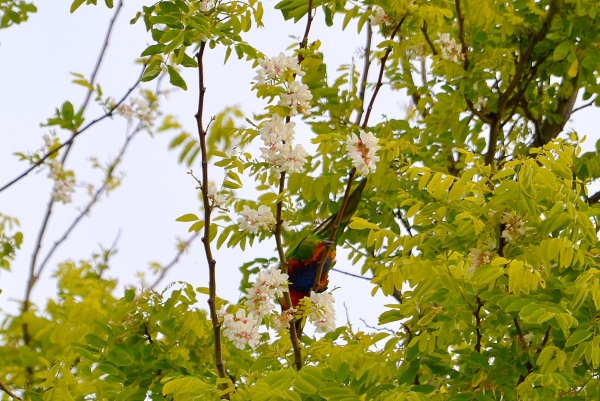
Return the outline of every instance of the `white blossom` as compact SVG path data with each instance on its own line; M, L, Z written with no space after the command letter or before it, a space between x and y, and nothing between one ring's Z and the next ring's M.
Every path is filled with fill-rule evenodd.
M501 236L508 241L511 241L515 239L520 235L525 235L526 231L523 220L520 218L515 217L511 214L505 211L502 216L501 223L503 223L505 228L502 232Z
M444 59L451 60L457 62L464 59L464 55L462 52L462 44L457 44L454 38L450 38L450 33L444 33L439 35L439 39L434 41L434 43L439 43L441 47L442 52L442 56Z
M55 158L48 165L50 171L49 172L48 177L54 181L52 196L54 201L66 204L72 201L71 195L75 192L75 181L72 173L67 173L64 169L62 164L59 160Z
M471 264L468 270L467 269L467 274L473 274L478 267L486 265L490 263L491 256L489 251L481 251L475 248L472 248L468 256Z
M213 205L220 207L225 203L227 199L225 195L221 194L219 194L219 190L217 188L215 183L211 181L208 185L207 191L207 195L210 200L211 200Z
M271 210L267 205L261 205L258 210L252 209L245 205L244 208L240 214L242 217L237 218L240 225L240 228L252 234L256 234L260 231L267 231L276 224L275 219Z
M282 117L275 113L271 120L264 123L261 129L261 138L266 146L259 149L262 151L261 158L274 165L279 172L286 172L290 173L297 172L301 172L306 161L307 152L302 145L291 146L294 139L294 131L295 123L291 122L285 123Z
M273 301L283 296L283 292L288 292L288 275L283 273L274 266L269 269L260 271L256 281L252 287L246 290L247 292L245 304L251 312L255 313L261 318L271 313L275 308Z
M260 336L258 330L261 321L255 317L253 313L246 315L246 311L243 309L239 309L234 317L232 314L225 313L223 320L223 335L229 339L239 349L245 349L246 344L247 345L254 349L260 340Z
M294 173L295 172L303 172L303 167L307 160L306 161L307 152L301 144L298 144L292 149L291 145L283 147L278 154L275 163L278 166L277 171L282 172Z
M310 300L316 309L314 312L310 313L308 317L310 321L314 323L316 327L316 332L321 333L332 331L335 329L335 310L333 304L335 301L331 293L316 293L311 290Z
M370 22L372 26L381 25L385 23L388 22L388 17L382 7L376 6L374 6L372 12L372 13L369 17Z
M378 145L378 139L371 133L366 133L361 130L359 138L355 133L346 141L346 150L349 156L352 160L353 165L361 175L367 175L376 171L376 163L380 160L376 153L380 148Z
M215 1L213 0L201 0L199 6L201 12L206 12L215 7Z
M484 98L480 97L479 97L473 106L476 110L480 111L484 108L486 104L486 100Z
M306 115L310 115L310 101L313 96L306 85L297 81L293 81L288 84L287 93L282 95L279 104L290 108L290 115L296 115L300 112Z
M300 76L305 75L300 66L296 58L285 56L284 52L279 54L279 55L270 59L268 58L259 60L259 64L261 68L257 70L257 74L254 78L259 84L263 84L267 81L274 81L282 79L286 74Z
M271 320L272 326L276 331L281 332L290 327L290 323L296 311L295 307L285 310L280 314L278 313L273 314Z

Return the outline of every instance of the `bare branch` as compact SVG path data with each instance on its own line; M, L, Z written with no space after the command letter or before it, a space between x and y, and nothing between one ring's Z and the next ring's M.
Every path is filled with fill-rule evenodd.
M22 400L20 397L15 394L6 386L0 380L0 390L4 391L7 394L11 397L16 400Z
M431 50L433 55L437 57L438 53L435 47L428 34L427 29L427 22L425 21L423 21L423 25L421 28L421 30L424 35L424 37Z
M370 58L371 54L372 30L371 24L367 24L367 31L366 44L364 50L364 62L363 69L358 98L359 98L361 106L357 115L355 124L358 125L360 124L364 111L364 103L366 92L367 83L371 62Z
M209 297L208 302L213 329L214 337L214 351L216 366L219 376L222 380L228 378L222 356L221 324L218 319L216 307L216 261L213 256L210 243L211 213L212 209L210 205L208 194L208 162L206 138L207 134L203 124L203 120L204 98L206 90L204 83L204 73L203 56L206 45L206 42L202 41L196 57L198 63L199 93L198 109L195 116L201 150L202 182L201 190L204 208L204 230L202 239L209 270ZM221 388L226 391L229 387L227 383L222 383ZM229 399L229 394L224 394L222 398Z
M158 285L165 277L172 267L178 263L181 256L185 253L188 248L189 250L189 245L200 235L200 231L195 232L189 239L181 244L180 248L173 259L167 265L163 267L159 275L154 282L149 288L150 290L154 290Z
M597 96L592 99L592 100L587 103L583 105L573 109L572 114L583 109L588 107L592 105L596 102L597 98Z
M461 11L460 0L455 0L455 6L457 14L459 27L459 39L462 46L461 52L463 57L463 67L466 72L469 66L469 61L467 51L468 47L465 40L464 23L465 18Z

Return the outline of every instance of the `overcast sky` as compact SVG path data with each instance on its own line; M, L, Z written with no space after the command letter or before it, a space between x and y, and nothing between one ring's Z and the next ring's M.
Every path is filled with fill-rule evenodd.
M113 10L107 10L105 6L81 6L74 15L69 14L70 0L37 1L38 11L24 24L0 31L0 186L27 168L11 153L37 150L43 145L42 136L50 130L41 126L66 99L79 106L83 100L86 89L72 84L72 71L89 77L97 58ZM98 204L54 256L35 289L33 299L38 303L55 294L56 288L52 275L58 263L67 259L86 259L102 245L108 249L120 232L117 255L113 258L108 276L118 278L121 285L139 285L136 272L144 271L149 282L154 281L147 266L151 260L165 264L175 256L175 237L188 238L188 224L175 222L176 218L186 213L198 213L199 207L195 184L186 173L187 167L177 164L177 154L166 149L174 134L160 134L153 137L141 132L130 147L120 169L126 173L122 186ZM52 187L46 169L35 172L0 194L0 213L19 218L25 239L10 272L0 271L0 310L14 312L23 298L28 269L35 240ZM142 5L142 1L128 1L120 15L98 77L104 93L118 99L134 83L140 72L140 66L133 61L151 41L141 21L133 26L128 23ZM249 62L232 59L227 65L222 64L224 52L218 49L206 52L207 107L205 115L210 116L227 106L239 105L249 117L262 111L266 103L253 97L250 81L256 75ZM126 134L126 124L121 118L98 125L77 139L66 166L77 171L77 182L92 182L98 185L100 173L89 169L91 156L105 162L116 156ZM345 322L344 302L351 320L358 327L365 327L358 319L363 318L371 325L376 325L378 315L384 310L383 304L395 302L380 295L373 299L369 296L372 287L368 282L332 272L329 285L341 287L336 292L339 325ZM309 40L321 39L330 77L335 77L336 66L350 63L365 40L352 25L341 32L339 15L334 29L324 29L323 16L318 12ZM276 257L274 239L246 251L222 249L216 253L218 273L218 295L233 302L239 299L239 265L258 256ZM277 55L296 42L290 35L298 37L304 32L304 21L296 25L284 23L280 13L269 10L277 3L266 1L265 28L246 35L247 41L269 56ZM163 104L163 112L174 114L189 132L195 134L194 116L197 105L195 69L183 73L188 83L188 91L175 90ZM168 275L161 288L173 281L182 280L196 286L208 286L208 272L201 244L198 240L191 250ZM71 205L55 205L41 254L43 258L53 240L58 239L77 215L77 210L89 199L80 188ZM376 102L373 123L383 114L402 118L408 98L384 92ZM595 110L587 108L569 126L588 136L587 147L593 147L599 135L592 121ZM306 126L299 125L296 137L310 150L311 133ZM336 268L359 274L360 266L352 266L340 252ZM88 121L102 114L98 107L90 107L85 115ZM239 192L242 197L254 196L250 189ZM60 132L61 139L68 139L68 133ZM163 88L170 87L165 79Z

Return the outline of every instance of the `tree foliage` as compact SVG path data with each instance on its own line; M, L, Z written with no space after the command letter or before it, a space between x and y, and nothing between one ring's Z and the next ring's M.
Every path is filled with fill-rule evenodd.
M105 109L104 117L86 123L85 110L66 102L47 123L64 129L68 139L48 137L42 151L18 154L32 169L47 167L56 183L52 197L58 202L68 193L71 173L62 166L76 137L104 118L118 114L138 123L131 135L141 129L172 132L180 163L202 166L197 179L201 194L202 214L188 213L178 218L202 239L211 276L206 284L177 282L161 293L153 288L126 288L124 295L115 293L115 282L105 277L113 250L105 250L86 261L61 263L56 270L59 292L45 307L31 304L29 297L43 266L33 263L22 313L7 317L0 329L0 385L5 399L58 400L230 399L235 400L474 400L551 399L582 400L600 397L598 370L600 363L600 245L597 237L600 194L588 194L589 185L600 177L600 148L582 154L580 134L565 131L566 124L581 108L598 106L600 7L594 0L429 1L413 0L368 1L284 0L272 6L286 19L305 27L305 34L289 53L302 70L280 74L270 83L254 82L252 89L266 108L252 117L233 107L212 118L204 115L203 105L212 94L204 89L221 76L202 67L217 46L225 49L225 62L247 61L260 70L268 56L260 52L260 43L247 43L245 33L269 25L260 1L167 0L143 6L131 23L144 24L152 43L138 52L146 65L137 84L167 76L171 85L192 93L199 101L196 135L185 132L179 120L193 116L167 116L154 128L160 93L145 91L145 102L127 102L133 87L118 101L105 97L93 77L77 81ZM381 291L391 300L378 322L394 330L365 333L344 325L322 336L298 336L292 323L290 330L277 333L266 319L256 348L238 347L227 339L222 312L235 313L246 306L221 299L216 292L215 269L225 268L211 254L218 248L246 249L256 241L271 241L278 246L273 255L243 262L241 290L250 289L260 268L277 265L287 273L284 248L292 248L320 222L343 208L356 173L346 149L348 138L362 130L372 133L379 141L377 168L369 179L356 215L341 237L353 263L372 276L373 292ZM315 153L307 155L303 171L287 170L252 151L273 115L310 127ZM310 41L312 18L324 18L327 29L356 27L366 41L360 65L348 65L338 70L326 64L320 41ZM17 220L0 215L0 267L8 269L23 236L15 230ZM407 94L412 102L405 115L388 115L376 121L378 95L382 88L398 96ZM252 209L268 210L274 221L263 230L246 230L237 218ZM283 101L295 85L305 85L311 96L309 111ZM113 172L121 157L102 169L106 177L100 192L118 187ZM240 199L235 191L253 181L259 194L256 199ZM18 22L11 8L0 3L1 28ZM226 178L211 193L208 174L217 170ZM210 295L208 312L194 306L199 293ZM197 70L198 82L185 82L181 69ZM312 311L307 304L295 318L304 320ZM85 1L75 0L70 11L75 12ZM182 252L192 241L180 244ZM156 266L159 273L171 267Z

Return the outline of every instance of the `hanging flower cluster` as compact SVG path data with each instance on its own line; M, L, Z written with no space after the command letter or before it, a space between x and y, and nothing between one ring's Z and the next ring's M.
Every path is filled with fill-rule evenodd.
M288 282L288 275L283 273L277 268L272 267L268 270L264 270L260 272L256 281L252 287L248 289L245 304L251 312L262 318L270 313L275 309L275 305L271 302L282 297L284 292L288 292L287 284Z
M215 182L210 181L208 185L207 192L208 197L211 201L212 205L217 207L221 207L226 203L227 199L225 195L219 193L219 191L216 186Z
M258 331L260 324L260 318L257 318L252 312L247 315L245 309L239 309L235 315L227 312L224 306L217 314L219 318L223 319L223 335L229 339L239 349L245 349L246 344L253 348L255 348L261 338Z
M369 16L370 24L374 26L381 25L387 23L389 19L382 7L376 6L374 6L372 10L372 14Z
M271 120L264 123L261 129L261 138L266 146L259 149L262 151L261 157L274 166L278 172L286 172L290 173L297 172L301 172L306 161L307 152L302 145L298 144L292 148L292 142L294 139L294 131L295 123L291 122L286 123L279 114L274 114Z
M361 175L367 175L375 172L376 168L376 163L380 160L376 153L380 148L378 144L379 139L375 137L372 133L366 133L361 130L359 138L355 133L346 141L346 150L349 156L352 160L353 165Z
M268 58L259 60L259 64L261 68L257 69L257 74L254 79L256 80L258 85L268 84L273 85L283 84L286 89L286 93L282 94L280 99L279 104L289 108L290 110L288 116L292 116L296 115L300 112L306 115L310 115L310 102L312 95L306 85L300 82L295 80L296 77L305 75L296 59L280 53L280 55L271 59Z
M526 234L526 228L524 227L524 223L522 219L514 216L510 213L504 211L501 221L504 225L504 229L501 235L505 240L510 241L515 240L518 236Z
M295 76L304 76L305 72L301 71L301 68L296 58L288 57L283 53L278 54L280 55L270 59L268 58L259 60L259 65L262 67L257 71L257 75L254 79L258 81L258 84L263 84L267 82L272 83L277 83L285 78Z
M200 11L204 13L210 10L215 7L215 1L213 0L201 0L199 4Z
M64 170L63 166L59 160L55 158L48 165L50 171L48 177L54 181L54 184L52 196L54 201L66 204L72 202L71 195L75 190L75 180L72 172L68 172Z
M491 259L491 255L489 251L482 251L475 248L472 248L469 254L470 266L468 270L467 269L467 274L473 274L478 267L486 265L490 263Z
M450 38L450 33L445 33L443 34L439 34L439 39L434 41L435 43L439 43L441 47L442 53L442 57L447 60L451 60L454 62L458 62L460 58L460 60L464 60L464 55L462 52L462 44L457 44L454 38Z
M335 301L331 293L316 293L311 290L310 300L316 309L308 316L309 320L315 324L317 333L326 333L335 329L335 310L333 305Z
M275 226L276 222L273 214L270 208L265 205L261 205L258 210L252 209L245 205L244 208L240 213L241 217L237 218L241 229L246 231L251 234L257 234L261 231L270 231L271 228Z

